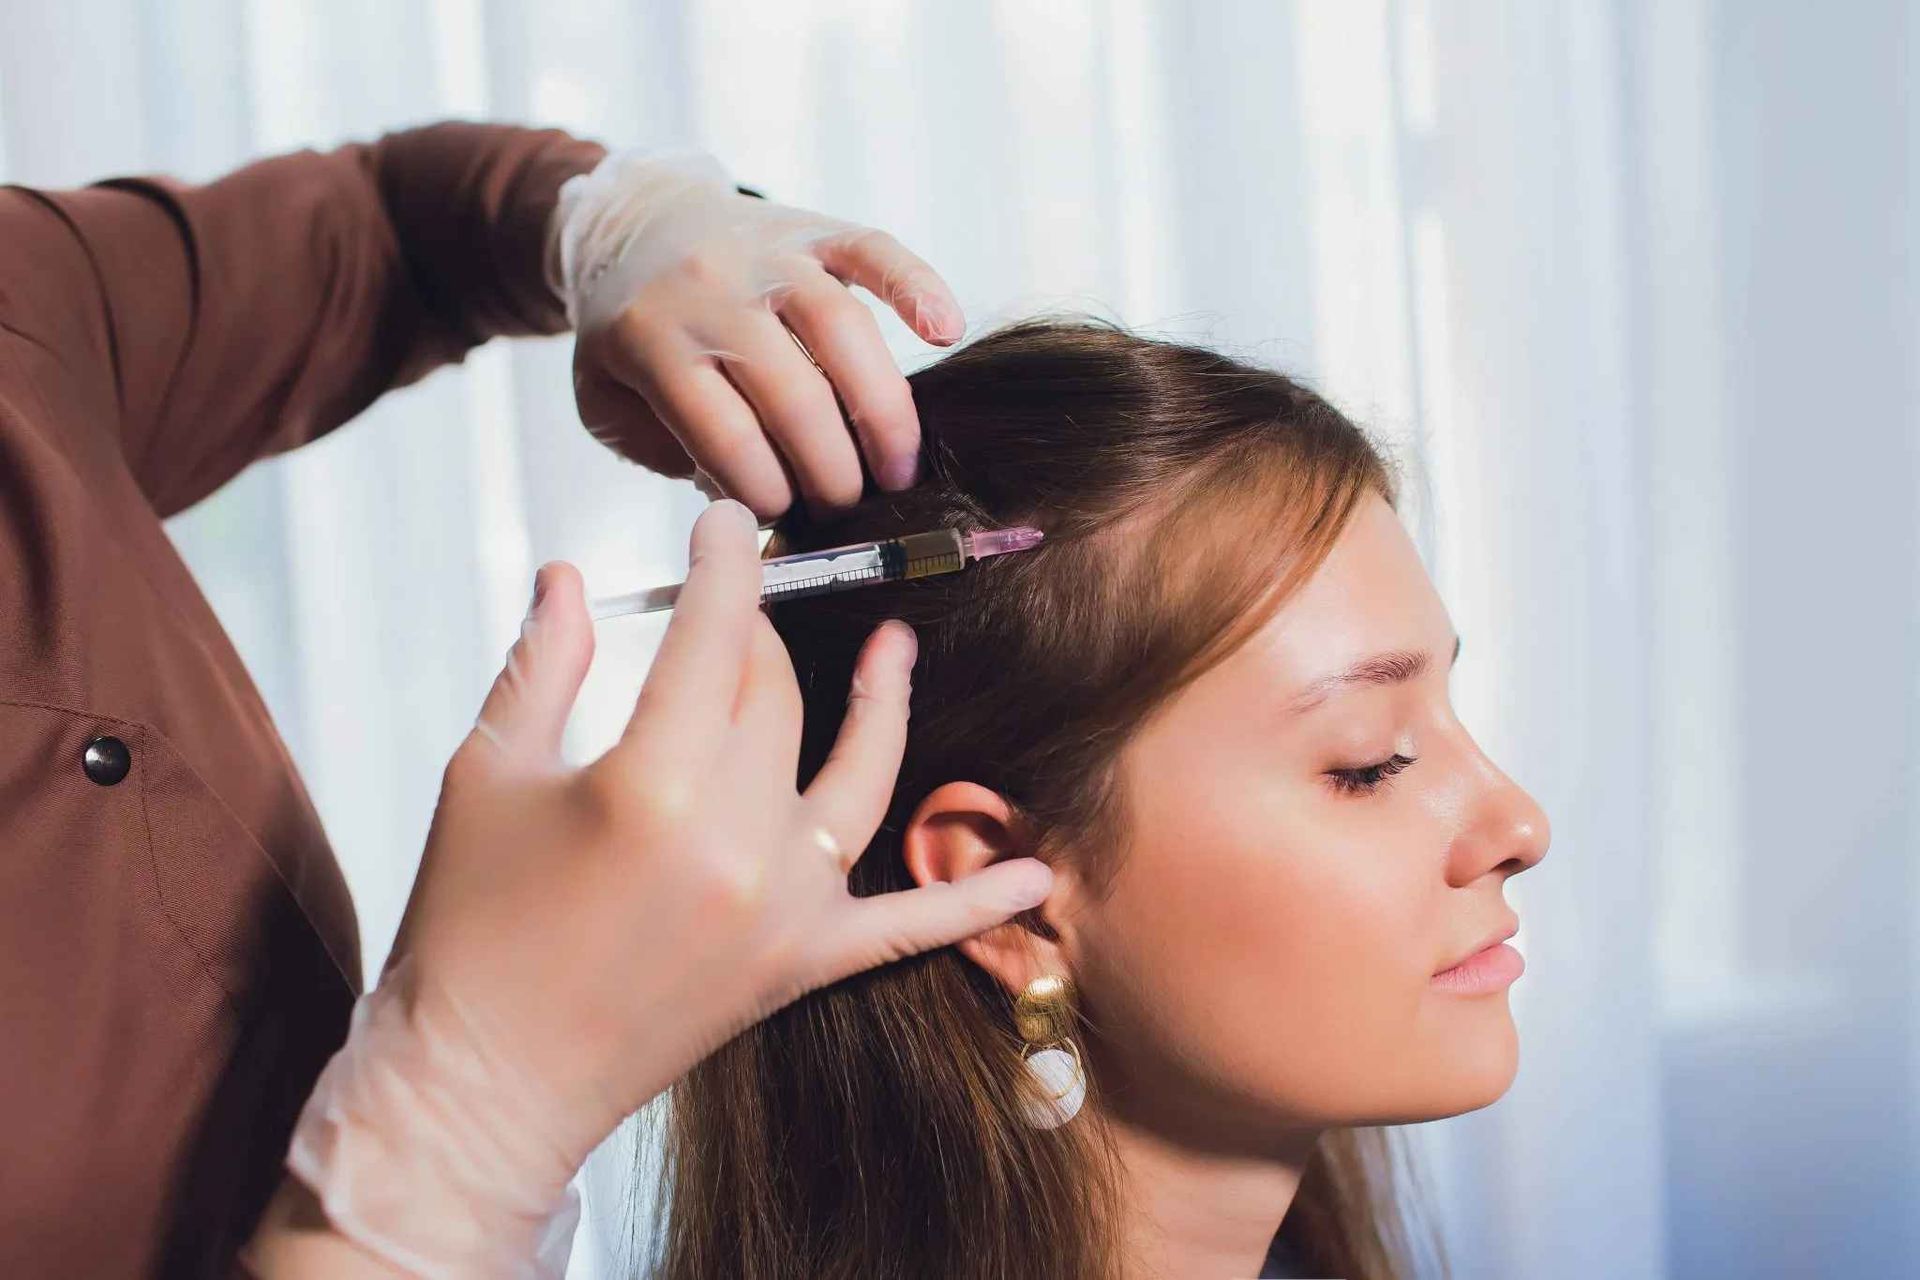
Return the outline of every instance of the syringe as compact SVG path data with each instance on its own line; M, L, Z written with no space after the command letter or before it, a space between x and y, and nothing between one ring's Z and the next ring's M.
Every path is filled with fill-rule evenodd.
M945 528L877 541L795 554L762 562L763 578L762 601L768 603L852 589L858 587L959 571L968 562L1032 548L1042 542L1042 531L1025 526L993 530L967 531ZM594 620L671 609L683 584L672 584L599 599L590 604Z

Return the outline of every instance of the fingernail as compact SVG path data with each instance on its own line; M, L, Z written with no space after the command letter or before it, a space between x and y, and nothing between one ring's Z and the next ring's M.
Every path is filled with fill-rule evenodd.
M910 624L898 619L894 619L885 624L902 633L903 639L898 644L897 649L900 668L909 679L917 659L918 647L917 633Z
M869 640L853 673L850 685L849 700L872 691L867 679L868 673L877 672L884 678L884 668L890 662L894 667L896 676L901 682L903 696L910 697L912 672L917 658L918 638L909 624L893 619L881 623ZM888 641L878 634L882 631L904 634L904 638ZM888 659L883 651L879 659L871 656L876 649L884 651L890 648L893 656Z
M956 340L964 334L964 319L956 309L939 299L926 300L922 305L928 317L928 334L935 339L948 342Z
M720 513L714 518L733 523L742 530L749 533L757 532L759 526L757 518L748 507L734 499L724 498L712 504L712 508Z
M918 481L919 463L917 453L889 458L882 465L879 477L881 487L889 491L901 491L911 488Z
M918 646L917 634L910 625L899 619L889 619L880 623L869 639L869 648L883 651L877 665L891 665L902 679L910 683L911 674L917 658Z
M527 620L532 620L538 611L547 591L547 573L544 565L535 574L533 589L526 613Z
M1047 865L1035 859L1028 859L1008 865L1005 875L1005 900L1010 910L1020 911L1030 909L1043 903L1050 893L1053 885L1053 874Z

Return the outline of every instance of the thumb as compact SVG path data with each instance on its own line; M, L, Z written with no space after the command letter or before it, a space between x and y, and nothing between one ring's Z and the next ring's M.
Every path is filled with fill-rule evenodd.
M480 711L474 731L514 762L548 764L558 759L562 733L593 655L594 637L580 572L563 561L544 565L536 575L534 595L518 641L514 644Z
M848 926L841 931L836 979L867 969L962 941L999 925L1043 902L1052 890L1053 871L1037 859L1023 858L995 864L958 881L938 881L910 890L857 899Z

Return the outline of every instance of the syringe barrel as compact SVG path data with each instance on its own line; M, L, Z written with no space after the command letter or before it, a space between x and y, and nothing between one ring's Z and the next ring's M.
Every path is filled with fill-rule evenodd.
M971 548L966 536L949 527L872 542L798 553L762 562L762 601L772 603L843 591L881 582L909 580L962 570L970 554L999 554L1001 549L982 551ZM668 608L676 603L681 587L676 584L595 600L591 606L595 620Z
M961 570L965 562L965 547L961 534L950 527L906 535L892 541L899 547L905 561L900 578L912 579Z

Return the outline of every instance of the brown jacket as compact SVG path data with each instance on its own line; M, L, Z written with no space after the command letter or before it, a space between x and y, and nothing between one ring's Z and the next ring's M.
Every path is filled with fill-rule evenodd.
M0 1276L201 1275L221 1272L275 1184L291 1125L319 1069L340 1041L360 979L354 912L308 796L257 692L159 522L214 491L256 459L304 444L352 418L374 400L496 335L556 331L564 321L541 276L543 229L560 181L593 165L601 150L558 133L445 124L396 134L372 145L270 159L201 188L144 178L59 193L0 188Z

